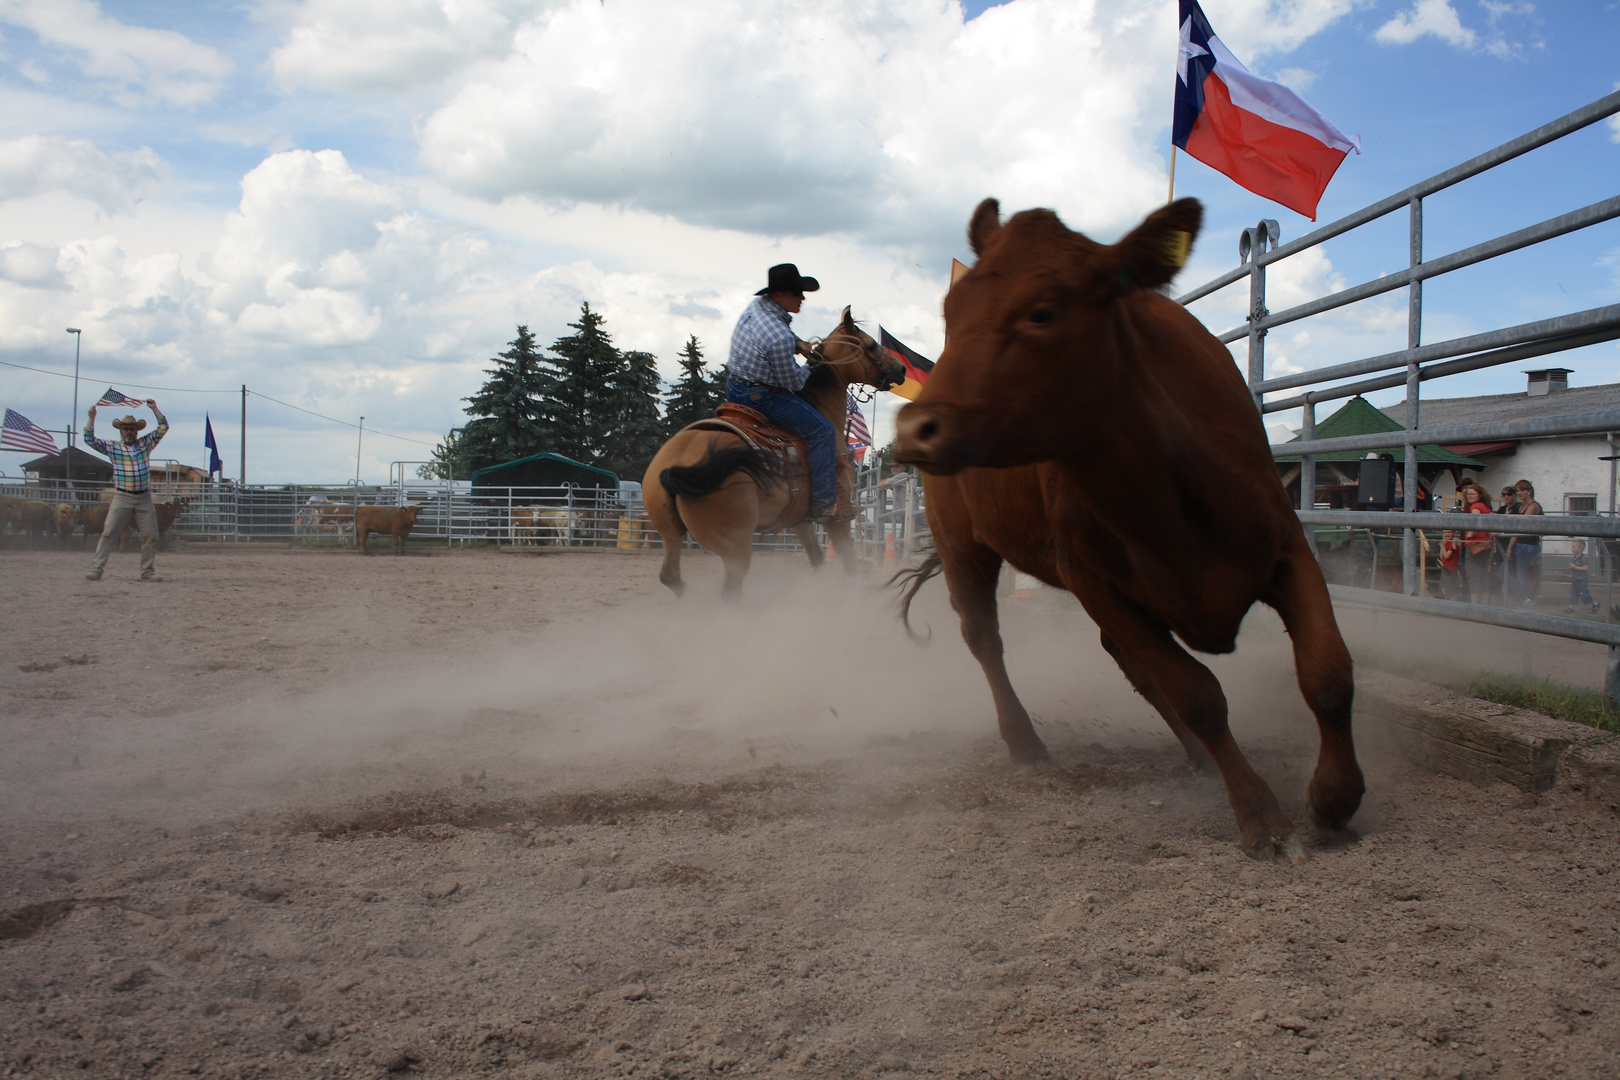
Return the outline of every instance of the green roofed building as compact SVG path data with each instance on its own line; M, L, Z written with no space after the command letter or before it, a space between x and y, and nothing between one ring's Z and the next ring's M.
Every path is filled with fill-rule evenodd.
M558 487L566 485L577 487L618 490L619 478L615 473L579 462L561 455L547 452L533 455L477 470L471 476L474 493L490 488L529 487Z
M1405 447L1396 442L1389 447L1370 451L1341 451L1316 455L1316 503L1328 505L1335 509L1355 509L1362 464L1370 456L1389 458L1400 465L1399 475L1404 476ZM1317 439L1324 439L1390 432L1404 432L1403 426L1358 395L1330 416L1317 422L1315 433ZM1458 489L1464 482L1462 470L1484 471L1486 463L1436 444L1420 444L1416 449L1422 495L1426 503L1438 475L1449 474ZM1301 458L1295 455L1276 458L1281 478L1294 505L1298 505Z

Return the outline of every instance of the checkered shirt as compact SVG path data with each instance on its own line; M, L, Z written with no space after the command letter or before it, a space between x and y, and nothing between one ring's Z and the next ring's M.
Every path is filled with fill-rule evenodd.
M808 368L796 360L796 347L799 340L790 327L791 315L768 298L761 296L754 299L740 318L733 333L728 363L728 377L746 382L769 385L793 391L801 390L808 376Z
M164 415L154 409L159 424L153 432L137 439L133 444L126 445L120 440L108 441L95 437L91 424L87 424L83 430L84 443L106 456L113 466L115 487L122 492L141 493L149 488L149 463L151 452L168 431L169 426Z

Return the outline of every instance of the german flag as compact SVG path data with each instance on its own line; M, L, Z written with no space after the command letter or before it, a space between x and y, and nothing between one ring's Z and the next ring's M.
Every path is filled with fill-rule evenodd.
M890 391L908 400L915 400L934 369L934 361L929 360L902 343L886 330L880 327L880 343L889 355L905 367L905 382Z

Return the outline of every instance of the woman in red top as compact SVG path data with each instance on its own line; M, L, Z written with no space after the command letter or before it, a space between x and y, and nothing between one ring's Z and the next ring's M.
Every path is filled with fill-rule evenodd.
M1488 595L1489 569L1493 533L1482 531L1464 531L1464 577L1471 594L1471 602L1484 602ZM1461 492L1468 514L1492 515L1489 497L1479 484L1466 484Z

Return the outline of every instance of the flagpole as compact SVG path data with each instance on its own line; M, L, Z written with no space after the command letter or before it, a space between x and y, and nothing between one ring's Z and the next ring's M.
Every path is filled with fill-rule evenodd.
M1170 160L1169 179L1169 188L1167 204L1174 201L1174 189L1177 145L1172 142L1172 151Z

